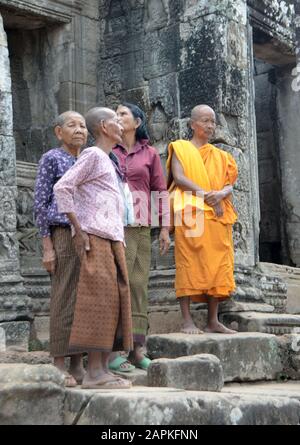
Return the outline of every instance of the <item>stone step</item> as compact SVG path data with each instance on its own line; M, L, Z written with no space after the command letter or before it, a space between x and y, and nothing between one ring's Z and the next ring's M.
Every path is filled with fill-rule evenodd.
M209 354L197 354L192 356L180 357L176 359L165 359L167 358L153 360L148 369L148 386L157 387L169 387L188 390L205 391L212 391L216 392L221 391L224 385L223 370L220 361L216 356Z
M0 323L0 328L4 329L5 333L6 341L6 349L16 350L25 352L28 351L29 342L30 334L30 321L12 321Z
M182 316L178 302L177 304L159 305L154 305L150 306L148 311L149 329L149 335L154 334L163 334L173 332L180 332L182 324ZM274 307L266 304L250 303L238 302L232 299L231 301L224 302L219 305L219 314L231 312L265 312L269 313L274 311ZM194 322L198 328L203 330L207 323L207 304L203 303L193 303L191 306L191 311Z
M244 383L226 383L222 390L222 393L234 394L243 395L250 395L282 397L287 397L291 398L296 399L300 402L300 381L288 381L286 382L266 382Z
M300 382L248 384L227 384L221 392L189 391L171 388L141 387L135 386L128 390L107 389L83 390L79 388L64 388L64 375L51 365L0 364L0 425L106 425L110 426L123 425L250 425L298 425L300 416Z
M128 390L89 390L67 389L64 407L64 425L71 425L166 425L298 425L300 416L300 402L294 397L285 397L281 395L251 394L223 393L179 390L170 388L158 388L134 387Z
M261 313L251 311L247 312L230 312L221 314L220 319L225 325L240 332L259 332L280 335L294 333L300 333L300 315L283 314L273 313Z
M2 353L6 351L6 341L5 330L2 328L0 328L0 353Z
M295 314L300 314L300 268L292 267L288 266L269 263L260 263L260 268L264 274L272 274L278 277L286 283L287 287L287 302L286 309L288 313Z
M148 337L147 344L147 348L149 356L154 359L163 358L174 358L191 355L200 354L212 354L219 358L223 369L225 382L236 381L244 381L275 380L283 371L284 366L282 362L282 350L278 339L275 335L271 335L262 333L238 333L233 335L227 334L215 334L189 335L181 333L153 335Z

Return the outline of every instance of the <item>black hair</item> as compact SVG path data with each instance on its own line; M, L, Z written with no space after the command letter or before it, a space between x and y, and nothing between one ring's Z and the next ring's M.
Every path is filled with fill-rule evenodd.
M122 102L120 105L125 107L129 109L131 112L134 118L136 119L140 118L141 122L140 126L136 129L136 133L135 136L138 141L145 139L149 139L148 128L147 130L146 120L146 116L145 114L138 106L131 103L126 102Z

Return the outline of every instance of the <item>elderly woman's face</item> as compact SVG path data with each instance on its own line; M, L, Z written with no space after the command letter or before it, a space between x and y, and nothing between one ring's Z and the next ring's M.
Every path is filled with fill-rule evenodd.
M57 132L57 136L59 140L63 142L64 145L70 148L81 148L87 142L87 138L88 132L86 126L85 119L77 114L70 114L66 119L64 123L61 127L57 127L58 131Z
M135 119L130 109L124 106L120 105L117 109L117 115L124 129L124 133L129 132L135 132L137 128L138 128L140 124L140 120L139 119Z

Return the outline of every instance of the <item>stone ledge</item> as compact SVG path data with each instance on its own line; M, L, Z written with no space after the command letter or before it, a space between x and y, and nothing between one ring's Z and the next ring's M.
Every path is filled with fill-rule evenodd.
M250 312L234 312L222 313L221 318L222 322L233 329L243 332L259 332L271 334L288 334L299 331L300 334L300 315L283 314L273 313L259 313L250 311Z
M186 357L180 357L176 359L158 359L153 361L148 369L148 385L154 387L170 387L187 390L208 391L220 391L224 385L223 370L219 359L213 355L207 354L200 354Z
M87 391L71 390L66 390L65 409L65 424L90 425L200 425L298 425L300 416L300 404L297 400L286 397L276 397L252 395L225 394L219 393L175 390L170 388L133 388L129 390L91 390Z
M180 333L175 334L153 335L147 338L147 347L149 355L152 359L163 358L175 358L184 356L207 353L215 355L220 359L223 369L225 382L238 381L275 380L284 368L281 359L281 350L277 336L259 333L238 333L234 335L222 334L189 335Z
M0 327L0 354L6 351L6 340L5 331L4 329Z
M0 364L0 425L59 425L63 424L63 403L65 394L64 381L64 375L53 366L49 365L39 365L33 366L21 364Z

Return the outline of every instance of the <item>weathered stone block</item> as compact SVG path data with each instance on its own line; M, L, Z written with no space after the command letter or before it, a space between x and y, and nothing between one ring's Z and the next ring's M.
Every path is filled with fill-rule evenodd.
M5 92L11 92L11 84L10 67L7 47L1 46L0 47L0 91Z
M33 365L52 364L53 360L49 353L44 351L19 352L15 351L8 350L8 351L0 353L0 363L4 363L8 364L9 363L18 364L22 363L24 364Z
M300 329L299 330L294 333L280 337L280 342L282 350L282 354L284 365L283 376L288 377L294 380L300 380Z
M177 88L177 74L172 73L166 76L161 77L149 80L149 100L151 104L160 103L168 118L169 119L174 117L178 115L178 103L177 97L178 93Z
M242 332L261 332L271 334L287 334L293 332L294 329L300 329L300 315L281 314L271 313L245 312L229 312L221 315L221 320L228 326Z
M8 348L16 348L19 350L27 351L29 342L30 330L30 322L24 321L17 322L15 321L2 323L1 322L0 327L4 329L6 334L6 343Z
M0 186L16 186L15 159L15 144L14 140L12 136L4 136L0 135Z
M276 378L283 368L280 356L280 348L276 336L272 335L256 333L238 333L234 335L217 334L189 335L179 333L177 334L153 335L148 338L147 343L147 349L151 358L174 358L198 354L212 354L216 356L220 359L224 373L224 381L242 381L271 380Z
M284 397L270 397L266 395L242 395L192 391L187 392L168 388L133 388L128 391L120 391L114 390L98 391L67 390L65 404L65 420L67 424L75 424L77 419L77 425L190 425L280 425L299 424L300 405L299 401Z
M0 364L0 425L59 425L63 424L63 404L65 392L64 385L64 375L58 369L51 365L37 365L33 366L20 364Z
M7 47L7 37L3 27L3 20L1 14L0 17L0 47Z
M185 117L189 116L194 104L200 104L205 103L215 108L217 111L221 109L220 98L222 98L221 89L221 83L219 77L220 75L218 66L214 63L205 66L203 65L198 65L193 68L179 72L178 77L178 85L180 96L181 117Z
M13 232L16 228L16 200L15 202L16 194L16 189L13 187L4 187L0 185L0 232ZM1 163L1 157L0 160Z
M169 73L174 72L178 69L179 51L179 29L178 25L171 25L158 33L157 31L146 34L144 42L144 76L146 80L157 77L169 74Z
M12 136L13 134L13 124L12 103L12 96L10 92L2 92L0 89L0 113L1 117L0 124L0 134L3 135Z
M150 366L148 369L148 385L155 387L170 387L188 390L203 391L221 391L224 384L222 367L219 359L211 354L206 354L193 355L195 356L180 357L176 359L159 359L152 361Z
M6 340L5 331L4 329L0 327L0 352L5 352L6 350Z

